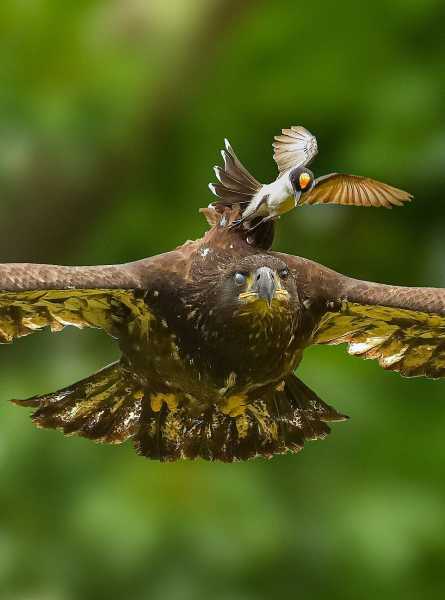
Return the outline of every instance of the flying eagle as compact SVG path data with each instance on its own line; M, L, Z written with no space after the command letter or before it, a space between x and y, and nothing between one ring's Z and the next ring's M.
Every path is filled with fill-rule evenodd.
M224 167L215 166L214 171L219 183L208 185L211 191L218 199L213 205L231 207L237 205L242 208L241 216L233 225L238 226L244 222L247 226L255 218L261 216L265 221L278 219L281 215L299 205L325 203L373 207L386 207L401 206L412 199L412 194L387 184L367 177L348 174L332 173L316 178L311 170L307 168L319 151L315 136L302 126L293 126L289 129L283 129L281 135L275 136L273 145L274 151L273 157L279 170L276 180L268 184L262 184L255 179L243 165L236 155L227 139L225 141L225 149L221 151Z
M123 265L76 267L29 264L0 264L0 341L5 344L49 326L53 332L68 326L100 328L117 340L122 354L120 360L85 379L53 393L13 402L34 408L32 419L36 425L115 444L131 439L138 453L150 458L169 461L186 458L232 461L301 450L305 441L323 438L331 431L326 423L347 418L323 401L294 375L306 348L313 344L348 344L349 353L377 360L382 367L407 376L441 377L445 375L445 289L396 287L352 279L304 258L269 251L273 232L270 223L257 227L254 236L230 226L239 216L239 211L203 209L211 226L202 239L187 243L170 252Z

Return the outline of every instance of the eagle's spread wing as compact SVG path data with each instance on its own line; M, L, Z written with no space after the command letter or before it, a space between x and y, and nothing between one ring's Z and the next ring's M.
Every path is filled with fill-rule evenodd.
M10 342L19 337L25 336L48 326L55 332L68 325L100 328L112 335L117 335L120 323L125 322L127 331L133 321L143 322L150 317L143 300L142 286L146 287L150 274L150 259L126 265L87 267L70 267L21 263L0 265L0 343Z
M348 344L348 353L366 358L377 359L383 368L399 372L405 376L445 377L445 289L431 288L400 287L362 281L349 278L309 261L289 256L287 261L298 279L309 310L313 312L315 325L312 344Z
M293 126L289 129L283 129L281 135L275 136L273 145L274 151L273 157L278 167L279 172L281 173L293 168L309 164L317 154L318 150L316 138L308 130L301 126Z
M368 207L379 207L392 208L392 206L401 206L405 202L409 201L413 198L409 193L379 181L366 177L345 174L334 173L316 178L314 188L306 193L301 195L300 204L315 204L324 203L361 206Z
M445 317L423 312L383 306L372 306L355 303L345 303L338 313L328 313L323 317L313 343L322 344L333 344L348 343L348 353L366 358L378 360L382 368L399 372L405 376L424 376L436 378L445 376Z

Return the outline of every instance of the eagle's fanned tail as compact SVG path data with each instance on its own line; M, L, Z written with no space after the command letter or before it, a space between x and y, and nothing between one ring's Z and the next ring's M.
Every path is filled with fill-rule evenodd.
M165 461L200 458L211 461L231 462L259 457L271 458L274 454L295 453L303 448L305 440L323 439L330 431L326 421L341 421L347 418L325 403L292 373L281 386L255 391L252 397L229 397L224 405L210 407L204 412L196 414L189 410L186 401L180 400L176 407L163 402L160 411L154 416L151 403L144 402L139 432L135 437L136 450L144 456Z
M76 434L100 442L116 444L121 443L135 435L138 429L142 410L142 400L144 395L139 382L121 360L111 364L92 375L80 381L55 392L22 400L12 400L16 404L36 409L32 416L33 422L39 427L57 429L67 434Z
M185 396L165 390L162 385L143 383L121 359L77 383L52 393L23 400L13 400L17 404L34 408L32 420L38 427L62 430L65 434L86 437L97 442L116 444L132 439L138 453L148 458L169 461L198 458L230 462L263 456L269 458L274 455L302 450L305 440L323 439L331 431L325 421L344 421L345 417L323 402L294 375L290 375L281 385L254 393L253 398L229 397L225 405L213 406L198 414L190 409Z

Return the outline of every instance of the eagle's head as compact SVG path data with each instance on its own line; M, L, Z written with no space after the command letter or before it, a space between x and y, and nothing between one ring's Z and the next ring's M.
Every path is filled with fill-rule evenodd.
M250 314L267 317L272 317L277 314L289 312L294 312L298 297L296 282L292 274L285 263L279 258L269 255L254 255L241 258L226 267L222 275L218 292L218 303L223 311L230 310L236 315L246 316Z

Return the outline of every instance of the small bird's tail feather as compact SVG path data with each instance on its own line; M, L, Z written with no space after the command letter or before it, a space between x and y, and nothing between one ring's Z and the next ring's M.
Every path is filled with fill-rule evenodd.
M242 206L248 204L257 191L261 188L261 184L252 176L239 160L227 140L225 140L225 149L221 152L224 162L224 168L218 166L214 167L215 173L220 183L216 184L210 183L209 187L212 192L219 199L213 204L232 207L231 206L238 204Z

